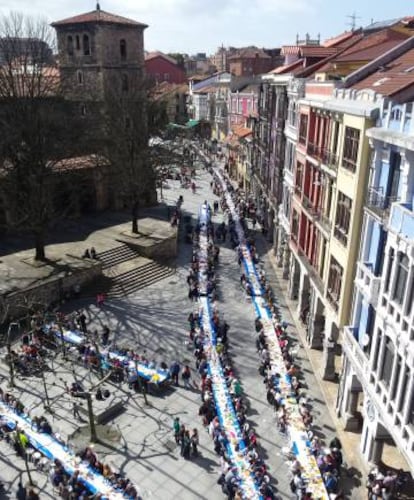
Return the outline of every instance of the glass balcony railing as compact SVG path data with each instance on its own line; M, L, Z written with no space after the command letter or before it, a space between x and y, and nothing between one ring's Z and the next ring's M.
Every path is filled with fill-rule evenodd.
M395 232L410 240L414 240L414 216L413 207L411 203L396 203L392 205L389 222L389 228Z
M383 191L383 188L379 187L369 187L366 200L366 207L380 219L382 223L385 223L389 218L392 204L399 201L399 197L395 196L386 196Z

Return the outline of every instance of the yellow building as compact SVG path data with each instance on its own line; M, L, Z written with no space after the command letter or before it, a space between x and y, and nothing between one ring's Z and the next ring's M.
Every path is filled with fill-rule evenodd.
M294 194L292 202L292 211L290 248L292 252L290 279L291 296L298 299L298 315L307 326L309 343L313 347L323 347L322 377L326 379L335 379L335 354L342 327L349 323L355 275L355 269L360 240L364 195L368 180L369 146L365 133L366 129L373 126L380 106L381 97L371 91L337 90L334 83L307 83L305 98L300 101L299 138L296 150L296 163L294 175Z

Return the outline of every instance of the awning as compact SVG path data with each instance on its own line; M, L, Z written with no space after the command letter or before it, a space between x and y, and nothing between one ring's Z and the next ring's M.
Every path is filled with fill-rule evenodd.
M186 123L186 128L193 128L198 125L200 121L199 120L191 119Z
M171 122L169 124L168 122L167 128L172 129L181 129L185 130L187 127L183 125L178 124Z

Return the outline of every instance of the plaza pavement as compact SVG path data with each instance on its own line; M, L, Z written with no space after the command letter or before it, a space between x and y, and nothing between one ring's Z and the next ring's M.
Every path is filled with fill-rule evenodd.
M121 470L139 487L143 499L152 498L185 500L222 499L221 489L217 484L219 473L219 461L213 450L212 441L202 427L198 411L201 402L198 390L172 389L165 394L149 396L150 406L146 407L141 395L129 392L126 383L119 388L107 382L108 390L122 396L127 402L125 411L111 422L112 427L121 433L121 441L108 446L95 445L99 458ZM118 343L128 345L140 352L146 349L148 358L169 363L176 358L182 365L188 363L194 369L194 359L188 344L188 329L187 316L194 306L188 301L186 279L191 257L191 246L185 243L181 234L176 275L159 282L123 299L108 301L102 310L84 300L67 304L68 311L81 307L85 308L91 330L109 326ZM218 309L230 325L229 338L231 356L249 402L248 420L257 432L261 453L267 464L272 481L276 486L281 499L293 498L289 486L289 472L280 448L287 445L286 439L278 433L273 412L267 402L263 380L258 372L259 360L254 341L254 312L252 304L247 302L239 284L240 272L234 251L221 244L220 262L217 270L219 291ZM75 366L57 356L55 363L56 374L47 375L47 384L52 400L53 415L49 417L53 428L66 437L71 435L78 425L71 413L72 404L64 389L64 381L73 382L73 371L88 384L96 382L96 376L81 367ZM335 434L335 427L302 345L298 343L296 361L300 364L312 405L317 433L329 441ZM169 181L169 189L162 190L165 200L172 205L182 193L184 215L192 215L194 222L200 205L206 198L211 204L214 199L209 187L211 177L202 171L196 177L197 191L194 195L188 190L180 188L177 182ZM176 415L189 428L197 427L200 432L200 457L187 461L180 456L178 447L173 446L172 421ZM4 443L0 442L1 478L5 483L10 498L14 497L19 479L27 480L23 462ZM32 415L43 413L41 405L44 395L41 380L17 380L18 387L15 391L32 410ZM35 477L41 490L41 498L57 498L44 474ZM349 494L348 498L364 498L354 486L353 480L347 480L345 486ZM264 253L266 247L259 242L259 252L263 248L262 262L270 278L272 264ZM0 363L1 386L5 387L7 368ZM295 334L294 323L286 307L285 318L291 325L291 334ZM220 213L213 221L221 222L222 217Z

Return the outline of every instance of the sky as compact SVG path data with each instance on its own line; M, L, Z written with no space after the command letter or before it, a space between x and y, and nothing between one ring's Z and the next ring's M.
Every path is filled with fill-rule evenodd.
M145 49L150 51L159 50L165 52L181 52L192 54L199 52L213 54L219 45L240 47L251 45L272 48L295 43L297 33L303 38L307 32L314 38L320 33L322 40L330 37L349 29L350 15L357 14L356 27L369 24L373 18L376 21L414 15L414 3L410 0L215 0L101 0L100 5L102 10L128 17L149 25L145 32ZM6 15L11 11L23 12L28 15L44 17L51 22L96 9L96 0L0 0L0 15Z

